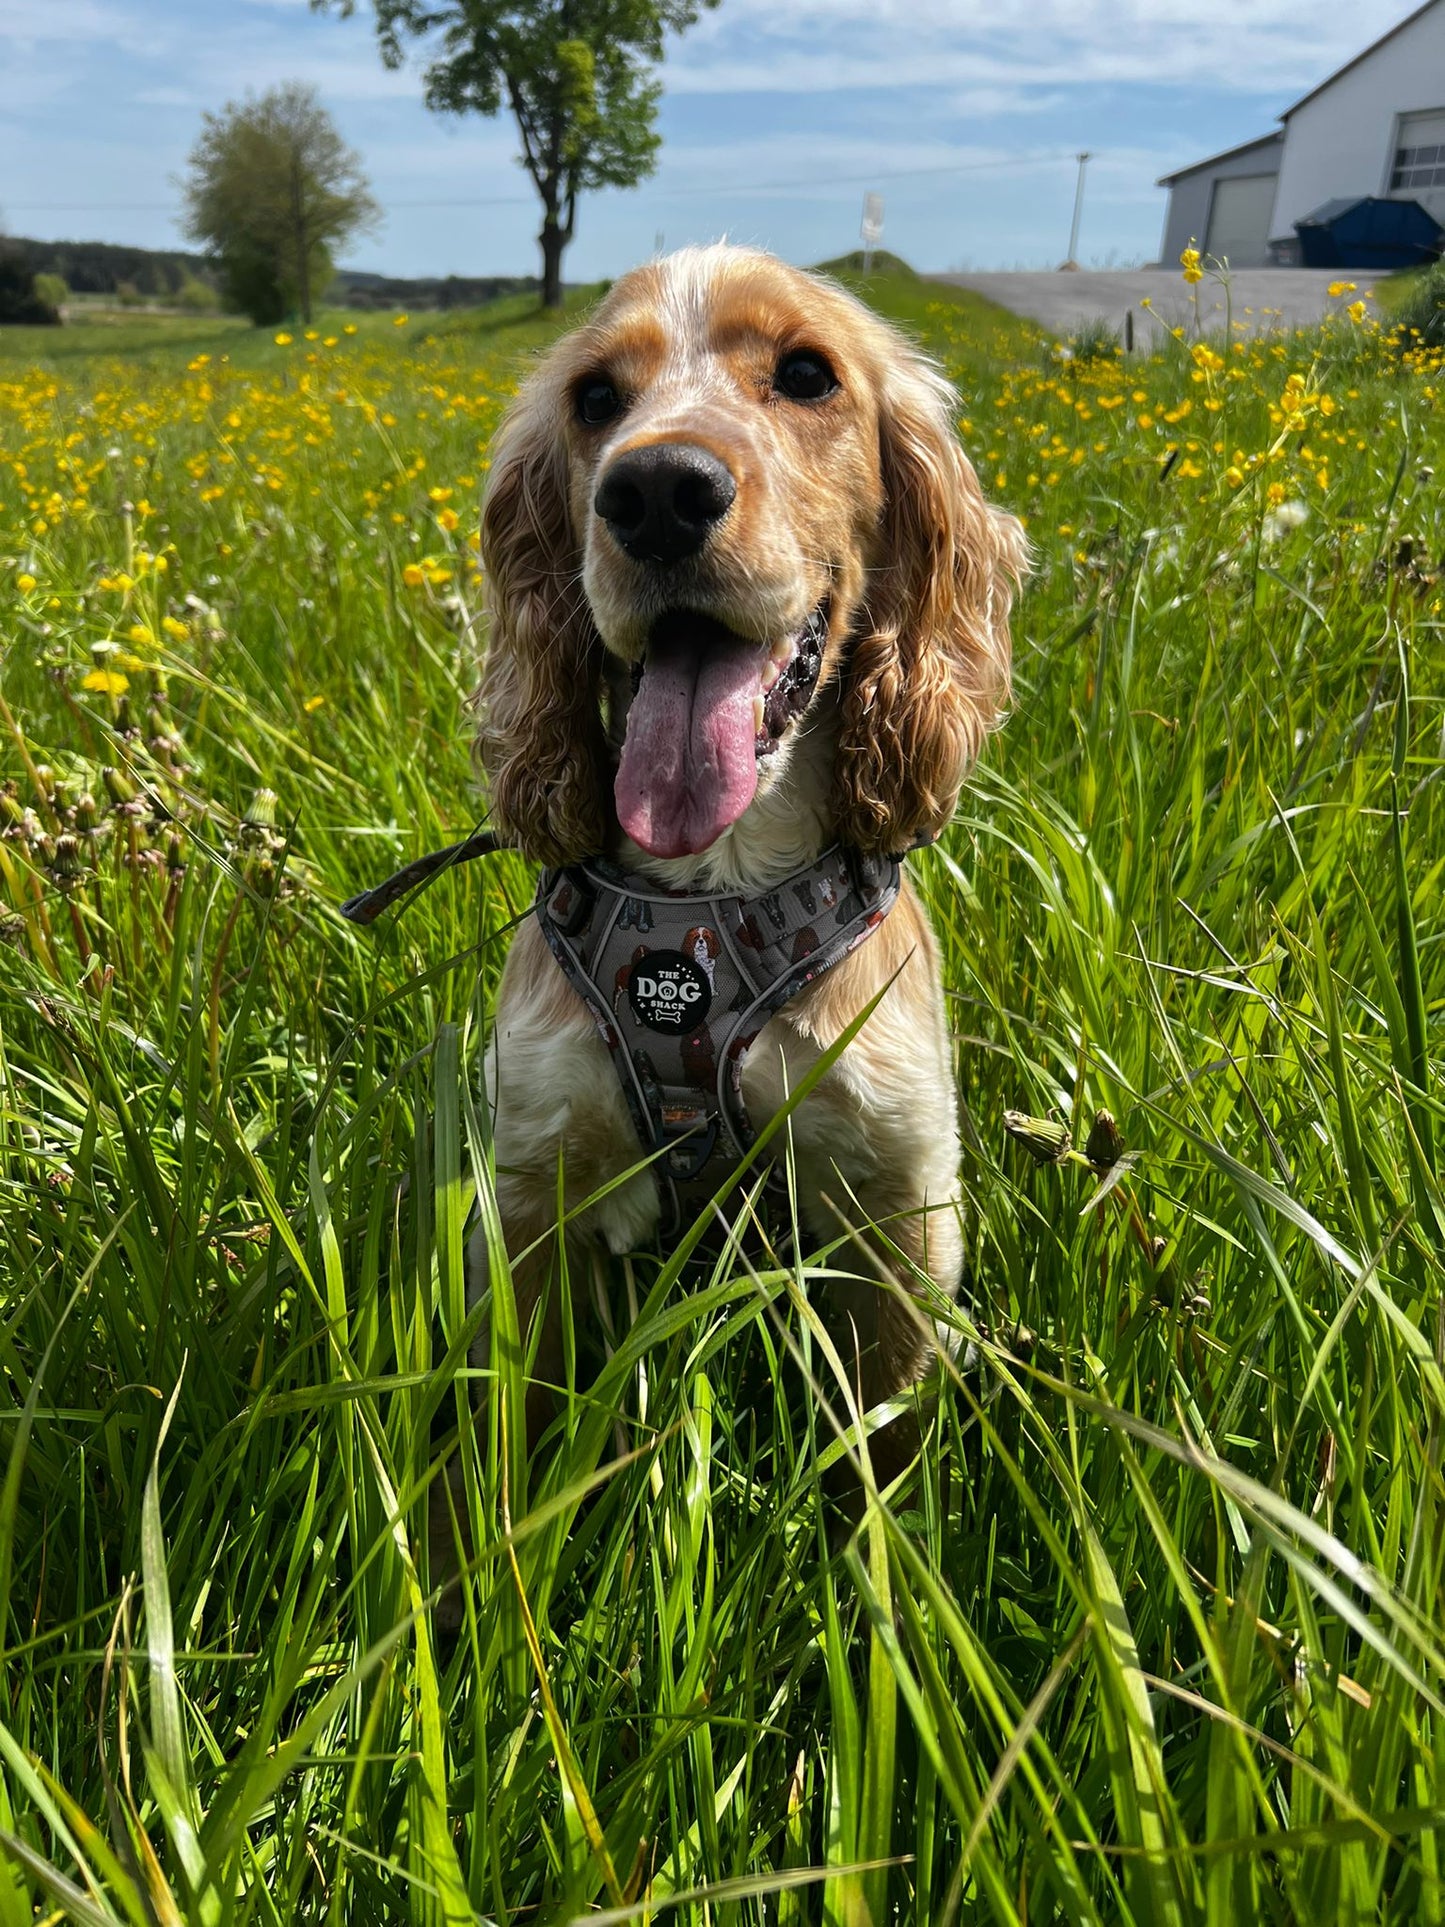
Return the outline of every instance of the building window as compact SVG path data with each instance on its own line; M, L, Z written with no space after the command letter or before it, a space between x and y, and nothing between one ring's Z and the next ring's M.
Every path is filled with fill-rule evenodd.
M1401 148L1396 151L1391 181L1392 190L1445 185L1445 159L1440 148L1432 146L1415 148Z
M1445 186L1445 113L1437 111L1406 115L1399 122L1390 178L1390 192L1396 192Z

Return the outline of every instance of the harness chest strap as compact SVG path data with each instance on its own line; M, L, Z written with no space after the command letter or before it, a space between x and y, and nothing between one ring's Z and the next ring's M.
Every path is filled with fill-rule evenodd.
M774 888L758 895L673 893L601 859L542 873L534 906L555 959L588 1008L609 1051L641 1142L647 1151L666 1151L655 1166L664 1197L666 1231L694 1218L756 1140L742 1094L742 1068L748 1050L770 1018L810 983L859 946L883 922L900 892L901 868L895 857L867 858L837 845Z

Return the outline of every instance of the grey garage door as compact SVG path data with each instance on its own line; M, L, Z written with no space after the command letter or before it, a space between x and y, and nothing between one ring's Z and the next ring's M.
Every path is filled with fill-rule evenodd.
M1266 263L1269 228L1278 176L1274 173L1218 179L1214 185L1207 232L1206 252L1237 267L1261 266Z

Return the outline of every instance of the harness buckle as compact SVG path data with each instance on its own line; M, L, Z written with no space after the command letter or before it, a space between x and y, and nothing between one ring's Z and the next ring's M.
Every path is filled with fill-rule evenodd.
M686 1110L668 1105L663 1109L660 1134L661 1142L667 1147L664 1162L668 1176L676 1182L687 1182L697 1178L710 1160L718 1142L719 1120L704 1108Z

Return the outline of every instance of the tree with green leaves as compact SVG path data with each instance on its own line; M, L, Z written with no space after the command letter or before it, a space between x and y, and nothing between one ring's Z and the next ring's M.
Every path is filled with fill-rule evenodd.
M379 220L380 212L367 187L357 154L345 144L312 87L293 81L204 117L202 132L191 153L183 186L188 237L205 245L218 263L227 300L259 325L271 325L298 309L306 323L332 276L335 249Z
M57 325L61 318L57 308L42 297L36 287L36 277L16 250L12 248L0 236L0 325Z
M574 236L578 194L607 186L632 187L653 171L660 142L655 123L661 85L651 71L663 55L666 32L684 32L714 0L374 0L381 54L388 67L402 64L405 40L432 37L436 55L425 71L425 99L433 110L494 116L506 105L518 125L522 162L540 197L544 305L560 308L562 255ZM316 9L353 13L357 0L311 0Z

